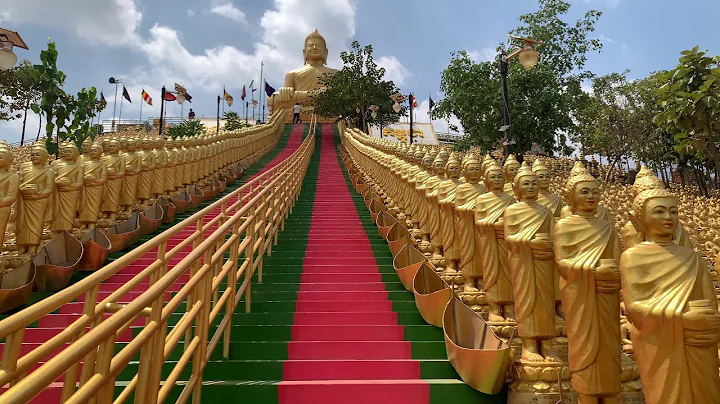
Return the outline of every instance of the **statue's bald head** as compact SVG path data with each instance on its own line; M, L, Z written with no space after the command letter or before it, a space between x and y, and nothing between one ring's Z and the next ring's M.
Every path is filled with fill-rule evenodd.
M326 42L323 36L315 29L306 37L303 52L305 63L311 60L321 60L325 65L327 62L328 51Z

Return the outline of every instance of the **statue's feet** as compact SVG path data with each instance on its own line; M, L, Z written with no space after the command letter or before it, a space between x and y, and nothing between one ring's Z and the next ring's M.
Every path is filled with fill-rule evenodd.
M552 340L543 340L541 344L542 344L542 350L544 357L547 362L562 362L560 356L553 347Z
M546 360L543 356L536 352L532 352L524 347L522 349L521 360L529 362L543 362Z
M506 320L503 316L495 314L491 312L489 312L488 315L488 321L491 322L506 322Z
M463 291L466 293L475 293L479 292L478 288L475 287L472 283L473 282L468 282L466 281L465 285L464 283Z

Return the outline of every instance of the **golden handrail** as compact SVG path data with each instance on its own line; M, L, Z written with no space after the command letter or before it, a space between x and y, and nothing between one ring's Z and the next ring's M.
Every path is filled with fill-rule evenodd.
M104 403L112 403L116 377L136 354L140 353L138 372L115 401L122 402L134 392L136 402L153 403L166 399L185 365L192 364L192 372L178 402L185 402L192 394L194 402L199 402L203 369L213 350L223 338L223 356L228 357L233 312L244 295L249 312L252 277L257 270L261 282L263 255L268 254L296 199L315 144L315 121L313 116L310 133L294 153L276 166L74 285L0 322L0 338L6 337L0 370L0 386L11 386L0 398L3 403L25 403L63 375L63 402L83 402L89 400ZM21 357L19 353L25 329L30 324L84 294L85 298L83 314L62 332ZM156 260L97 304L99 284L139 258L155 250ZM140 317L146 317L145 327L116 354L116 339ZM162 364L183 339L183 353L161 389ZM145 291L124 304L118 304L120 299L149 277L149 286ZM168 252L168 239L194 225L195 231ZM285 115L277 114L267 126L277 142ZM189 273L189 279L172 297L168 297L169 290L183 274ZM184 301L185 312L174 326L168 327L168 319ZM169 260L192 244L193 249L173 266ZM25 377L33 365L56 351L56 356ZM222 313L223 318L211 336L211 324ZM219 290L224 280L227 286ZM215 217L216 208L222 212ZM79 385L77 378L81 366Z

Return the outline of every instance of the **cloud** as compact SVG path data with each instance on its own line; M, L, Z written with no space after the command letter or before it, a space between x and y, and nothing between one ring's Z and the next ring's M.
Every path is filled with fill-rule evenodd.
M480 63L489 61L493 61L497 56L497 52L495 48L484 47L479 50L473 50L467 51L469 57L476 63Z
M213 13L226 18L245 24L247 24L246 16L245 13L233 5L232 1L214 1L211 11Z
M406 83L406 79L410 77L411 73L407 70L397 58L393 56L382 56L376 62L378 66L385 69L385 75L384 79L393 81L398 86L402 86Z
M20 141L22 132L23 121L22 117L11 121L2 121L2 138L6 140L9 143L15 143ZM26 124L25 143L30 143L34 142L37 136L40 123L39 116L28 110L28 115ZM44 122L43 125L43 131L40 136L44 138Z
M188 8L186 11L187 16L190 17L194 17L195 15L195 11L192 9Z
M131 45L139 41L136 31L142 19L142 14L138 9L134 0L74 0L58 1L36 0L25 0L21 1L3 1L3 19L8 19L14 22L28 23L44 27L51 27L75 33L87 43L100 45L119 46Z
M604 35L606 34L601 34L599 38L601 40L599 41L610 43L608 44L613 44L615 41L611 38Z

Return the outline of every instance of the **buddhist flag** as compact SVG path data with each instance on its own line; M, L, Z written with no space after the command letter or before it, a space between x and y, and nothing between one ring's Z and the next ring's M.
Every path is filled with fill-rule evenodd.
M223 97L229 107L233 105L234 100L232 96L224 90L224 94ZM243 94L242 92L243 98L245 93L244 88L243 87Z
M270 97L277 91L265 81L265 91L267 96Z
M143 99L148 105L152 106L152 99L147 92L143 89L141 94Z
M131 101L129 93L125 87L124 85L123 87L123 96L127 101L131 103Z
M99 104L101 109L103 109L107 106L107 102L102 91L101 91Z
M246 88L247 87L243 86L241 94L241 100L243 100L244 101L246 97Z

